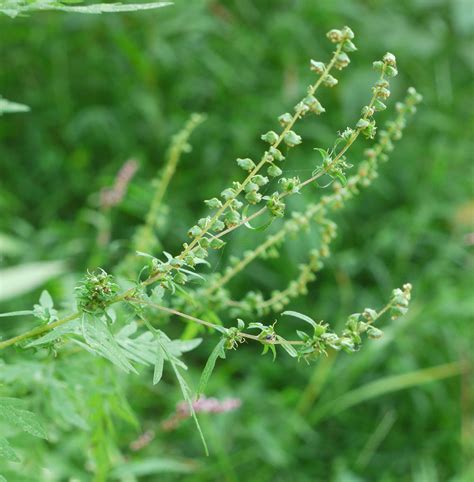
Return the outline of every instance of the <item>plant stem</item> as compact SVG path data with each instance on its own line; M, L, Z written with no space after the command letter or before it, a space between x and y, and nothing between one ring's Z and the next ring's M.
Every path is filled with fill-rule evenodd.
M80 317L80 313L76 312L66 317L49 324L45 325L41 325L34 328L24 333L4 341L0 341L0 350L8 347L30 338L40 335L66 323L66 322L71 321Z
M146 305L172 315L175 315L179 317L222 332L223 329L227 331L227 329L223 327L187 314L171 308L151 302L137 298L130 297L126 299L126 301ZM297 345L303 344L303 342L298 340L293 341L289 340L284 340L280 341L276 340L265 340L258 337L258 336L243 332L238 332L237 336L258 341L265 344L270 344L277 345L287 343Z
M246 186L267 162L267 156L265 152L260 161L255 167L247 176L236 191L234 195L221 206L212 217L207 225L198 236L194 238L192 242L186 246L184 250L178 255L178 259L184 259L210 229L219 218L231 204L244 190ZM342 50L343 42L340 42L337 47L330 62L315 84L309 88L309 94L313 95L328 76L335 64L338 56ZM282 131L273 147L277 149L283 140L285 136L292 128L302 114L302 109L297 109L291 120ZM167 271L152 275L145 283L150 284L162 277ZM168 271L172 269L171 266ZM230 232L228 229L226 232Z

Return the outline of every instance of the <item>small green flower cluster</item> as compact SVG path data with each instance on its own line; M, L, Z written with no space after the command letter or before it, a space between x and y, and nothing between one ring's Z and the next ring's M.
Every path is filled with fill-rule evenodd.
M395 320L407 313L409 304L411 298L411 294L412 286L409 282L403 285L402 289L397 288L393 290L391 299L390 303L391 307L390 311L392 320Z
M314 273L323 268L323 259L329 252L329 243L335 233L335 224L333 228L334 232L329 238L323 236L320 248L310 252L307 262L300 266L300 274L285 290L273 292L271 298L266 300L260 292L249 291L243 300L229 302L229 293L225 287L226 283L241 271L257 257L265 258L278 256L278 248L288 235L295 236L303 229L308 228L311 221L318 223L324 222L327 212L342 208L346 201L358 193L360 187L366 187L377 177L378 161L385 161L389 158L386 153L393 149L393 141L401 139L403 130L406 125L406 117L415 113L417 104L421 102L422 98L414 88L409 88L407 95L403 102L398 102L396 106L398 115L394 121L387 122L387 129L379 132L379 141L373 147L365 151L364 159L359 165L358 172L350 177L344 186L337 181L332 184L333 193L323 196L318 203L310 203L304 213L292 212L292 218L285 222L277 232L271 235L255 249L245 251L240 259L232 255L228 266L222 275L216 273L210 278L208 287L204 290L199 290L198 299L206 300L216 310L230 309L232 316L239 316L243 313L255 313L259 315L268 313L270 309L278 311L294 297L306 293L307 284L313 280Z
M301 182L298 177L282 178L278 182L281 190L265 197L259 190L270 182L270 178L281 175L281 170L275 163L285 158L278 148L283 141L289 149L300 143L301 139L292 129L295 122L311 109L302 107L308 103L307 97L295 106L295 114L284 113L279 119L284 131L279 135L271 130L261 137L271 145L257 165L249 158L237 158L237 164L249 174L243 182L234 181L232 186L223 190L219 198L215 197L205 201L207 206L215 211L213 215L204 217L188 230L188 234L192 239L191 243L184 243L181 254L166 262L158 261L150 277L150 283L159 279L165 287L172 287L174 283L183 284L186 277L183 273L185 269L193 269L197 264L205 262L209 249L221 249L225 244L222 235L247 221L246 214L248 207L267 201L264 209L274 217L283 217L285 212L285 204L283 200L287 195L298 193L301 187L325 174L338 179L344 184L346 182L345 171L352 166L346 162L344 153L361 133L370 138L375 135L376 128L373 116L377 109L374 106L381 97L385 98L389 95L388 84L384 77L396 74L394 55L387 53L379 65L376 61L376 69L380 71L380 77L373 89L373 96L369 104L362 109L362 116L354 128L347 128L340 134L331 150L316 149L323 155L323 163L314 171L311 179ZM338 64L337 59L347 41L352 43L353 35L351 29L341 29L341 34L331 31L330 39L340 38L338 47L330 64L323 70L317 83L309 87L308 93L314 94L317 88L329 74L329 70ZM264 165L268 166L267 177L258 173ZM343 142L344 146L336 153L337 146ZM178 267L182 272L173 273ZM245 199L238 199L242 193ZM315 71L314 60L312 66Z
M269 144L269 148L265 151L259 163L254 162L251 158L240 158L236 160L238 166L249 174L243 182L235 182L229 187L222 191L219 198L215 197L205 201L206 205L214 211L213 215L201 219L187 232L193 240L190 246L186 244L185 251L198 251L198 257L203 257L199 247L207 250L208 248L219 249L225 243L216 241L216 235L211 233L220 233L227 229L231 229L239 225L245 217L243 213L247 209L244 205L255 206L265 201L270 214L275 217L283 217L285 206L278 191L265 197L260 191L274 178L280 177L283 171L278 164L286 160L281 148L282 143L288 150L302 143L302 138L293 129L294 124L307 113L312 112L318 115L326 111L314 94L320 85L332 86L337 84L337 80L329 73L333 67L340 70L349 64L349 58L347 53L357 49L352 41L354 34L350 28L345 27L341 30L333 30L328 33L328 38L338 45L328 66L323 63L312 60L310 66L312 71L320 75L318 81L308 87L306 96L294 106L294 114L287 112L279 116L278 120L282 128L281 134L271 130L262 135L260 139ZM287 179L283 178L279 181L284 193L292 193L297 192L297 187L300 182L298 178ZM266 167L266 175L260 174L262 167ZM238 198L243 195L243 199Z
M370 338L374 339L379 338L383 335L382 331L371 324L379 315L375 310L368 308L362 313L356 313L349 315L345 324L345 328L340 335L330 330L328 324L321 321L317 323L311 335L305 332L298 331L298 335L304 343L303 347L298 350L299 356L309 361L314 358L318 358L322 354L327 355L328 348L337 351L344 351L350 353L358 351L362 343L362 335L366 334ZM368 318L368 313L372 313L372 318Z
M118 285L113 281L113 277L107 273L103 269L99 269L92 273L88 273L81 282L75 289L76 293L76 299L79 311L96 314L102 314L106 309L114 300L118 292Z
M354 313L348 316L343 330L340 335L331 330L328 323L321 321L317 322L306 315L292 311L284 311L282 315L292 316L308 323L313 329L309 332L301 330L296 331L299 341L290 341L277 334L275 328L276 322L270 325L260 322L253 322L248 325L248 329L259 329L257 337L252 337L261 343L264 347L264 354L271 350L275 358L276 354L275 346L281 345L290 356L305 360L309 362L323 355L327 355L329 350L340 351L351 353L358 351L362 343L364 335L372 339L377 339L383 336L383 331L374 326L375 322L387 312L390 311L393 320L395 312L399 316L405 313L409 306L411 286L408 282L400 289L393 290L390 300L385 307L378 311L372 308L367 308L361 313ZM232 336L240 342L245 338L251 336L241 331L245 328L245 324L240 318L238 328L233 328ZM232 347L237 346L237 341Z

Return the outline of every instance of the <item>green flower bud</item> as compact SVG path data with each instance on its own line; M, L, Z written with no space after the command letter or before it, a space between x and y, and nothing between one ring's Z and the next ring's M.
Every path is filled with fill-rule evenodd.
M274 160L278 161L282 161L286 158L285 157L281 152L280 150L275 148L273 146L271 147L270 148L268 152L270 156L271 155Z
M356 128L361 129L361 130L364 129L369 126L369 121L363 118L360 118L356 125Z
M299 115L304 115L310 110L308 106L302 101L297 104L294 106L295 112L299 113Z
M209 217L199 219L197 225L203 229L205 229L208 225L211 220L212 219L208 216Z
M214 222L213 229L215 232L219 232L223 230L225 228L225 224L220 220L217 220Z
M325 73L324 72L326 68L325 64L322 62L316 61L312 59L310 61L310 67L311 71L313 71L319 74Z
M285 205L279 198L278 193L274 193L268 200L266 205L270 213L275 217L283 217L284 215L285 209Z
M266 185L269 181L269 179L265 176L260 175L256 175L252 177L251 182L255 183L256 184L260 187Z
M284 141L289 147L293 147L299 144L301 144L302 140L302 138L297 134L293 131L291 130L286 133L284 137Z
M384 99L390 98L389 97L391 93L387 88L377 88L376 93L377 97Z
M293 116L289 113L285 113L281 115L278 118L279 121L282 126L285 127L291 123L293 119Z
M230 207L234 209L234 210L238 210L242 208L243 204L242 202L237 199L233 199L231 202Z
M202 234L202 229L197 225L196 225L189 229L188 234L189 236L194 238Z
M214 198L207 200L204 201L207 206L212 209L217 209L221 207L222 207L222 203L219 199L214 197Z
M375 137L376 129L376 125L374 120L373 120L369 122L369 123L362 131L363 135L368 139L372 139Z
M392 320L395 320L402 316L408 312L408 308L406 307L399 306L395 306L391 308L390 312Z
M259 185L253 182L250 182L246 184L245 188L245 192L257 192L259 189Z
M193 252L197 258L205 259L208 255L206 249L199 245L200 246L196 246L193 250Z
M342 30L342 33L345 38L350 40L354 39L354 33L350 27L346 26L344 26Z
M251 204L256 204L260 202L262 198L262 195L259 193L255 191L250 191L252 192L248 192L245 196L245 199Z
M179 271L174 275L173 280L174 282L178 284L183 285L187 283L188 277L183 273Z
M352 52L357 51L357 48L351 40L346 40L343 45L343 50L346 52Z
M398 75L398 71L396 67L389 65L388 65L385 70L387 77L392 78Z
M376 72L381 73L382 73L385 67L385 66L384 62L380 61L377 61L373 62L373 67Z
M261 138L263 141L267 142L272 145L273 145L278 141L279 137L277 133L273 131L268 131L268 132L262 135Z
M325 110L325 109L321 104L314 96L310 95L305 98L303 102L307 105L312 112L318 115L326 111Z
M389 65L394 66L396 66L396 57L392 53L388 52L384 55L383 59L383 63L384 62Z
M203 237L202 237L199 242L200 246L202 246L204 248L208 248L210 243L210 242L209 238Z
M240 215L238 212L234 211L228 211L224 217L224 221L227 227L232 227L236 225L240 222Z
M362 109L361 114L365 117L372 117L374 113L375 109L373 107L365 106Z
M353 135L354 131L352 128L348 127L340 134L341 139L347 140Z
M378 99L376 99L374 103L374 108L376 112L382 111L386 109L386 105L381 101Z
M220 239L218 238L212 238L210 243L210 247L213 249L217 250L222 248L226 243Z
M281 175L282 174L282 170L277 166L273 164L272 165L268 167L267 172L269 176L273 177L277 177Z
M228 188L221 192L221 197L226 201L230 200L231 199L236 196L236 192L235 190L231 188Z
M238 166L247 171L250 171L254 169L255 168L255 164L250 158L246 158L244 159L238 158L236 161L238 165Z
M334 43L338 43L342 41L343 39L343 34L340 30L336 29L331 29L326 35L329 40Z
M341 70L346 67L350 63L350 59L346 53L345 52L341 52L336 58L335 67L339 70Z
M383 332L379 329L373 326L369 325L367 329L367 336L368 334L369 338L376 339L380 338L383 336Z
M280 178L279 182L282 186L283 191L291 193L295 193L299 191L298 187L300 183L300 181L298 177L293 177L295 178Z
M366 308L363 313L364 319L365 317L368 321L372 321L375 320L377 316L377 312L374 310L370 308Z
M324 78L323 83L324 85L328 87L333 87L338 84L338 80L334 77L331 75L329 74Z

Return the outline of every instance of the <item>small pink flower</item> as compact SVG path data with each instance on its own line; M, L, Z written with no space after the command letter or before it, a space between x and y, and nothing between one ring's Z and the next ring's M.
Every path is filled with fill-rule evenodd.
M232 411L238 409L242 403L240 399L236 398L228 398L221 400L214 398L209 398L202 396L191 404L196 413L222 413ZM188 403L184 401L177 402L175 413L169 418L162 423L162 428L165 430L173 430L179 425L181 421L191 416L191 411Z
M117 174L113 186L109 188L105 188L101 191L100 198L100 204L103 209L109 209L119 204L124 198L128 185L136 172L138 168L138 162L132 159L125 162Z

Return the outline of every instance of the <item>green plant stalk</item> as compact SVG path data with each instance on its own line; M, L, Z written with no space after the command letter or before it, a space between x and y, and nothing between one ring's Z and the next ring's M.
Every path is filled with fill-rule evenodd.
M43 325L38 326L28 331L9 339L4 341L0 341L0 350L16 344L21 342L27 339L40 335L44 333L52 330L68 322L76 319L80 317L80 312L76 312L72 314L54 322L49 324Z
M184 259L189 252L195 247L202 238L212 227L222 214L244 190L246 186L250 181L260 170L267 162L267 157L264 153L259 163L255 167L247 176L236 191L235 195L223 204L212 217L208 224L197 237L192 240L178 256L179 259ZM336 62L337 56L341 53L344 42L342 40L338 45L330 62L315 84L310 87L308 91L309 95L314 95L317 90L329 74ZM297 109L290 122L282 131L273 147L277 149L283 140L285 136L292 128L302 114L302 109ZM165 274L173 268L169 268L166 272L150 276L149 282L146 284L151 284L159 279ZM231 232L227 230L224 232ZM216 235L215 237L221 237Z
M25 340L51 330L67 322L79 317L80 313L76 312L51 324L37 327L13 338L0 342L0 350ZM327 168L319 172L299 185L299 189L313 182L326 173L336 165L344 154L356 140L363 129L357 128ZM217 235L218 238L260 215L266 211L266 206L237 225L222 232ZM140 283L143 288L157 281L173 268L170 267L167 271L153 275ZM135 288L131 288L110 301L109 305L125 300L128 297L135 291ZM329 69L335 64L336 53L331 62L327 67L324 73L313 87L313 94L322 82L322 79L329 73ZM183 259L188 252L193 248L191 246L195 240L197 242L198 238L195 238L193 242L177 257ZM293 117L293 124L290 124L290 128L302 113L297 111ZM377 97L374 93L368 107L372 107ZM280 194L279 198L282 199L291 193L286 192ZM266 161L265 155L257 167L262 166ZM254 174L251 173L245 180L248 183ZM380 79L384 78L384 69L381 74ZM369 115L365 114L362 118L366 119ZM283 132L280 136L282 140L284 136ZM342 43L340 47L342 50ZM225 207L223 206L219 211Z
M170 182L174 175L178 164L182 155L186 148L188 140L194 130L205 120L205 116L198 114L193 114L187 122L183 129L175 136L168 152L166 165L163 171L146 217L144 228L148 233L152 233L154 229L160 208L164 197ZM139 239L135 250L146 252L149 248L146 244L141 243Z
M122 268L128 273L128 270L133 271L131 267L137 258L136 251L148 253L152 249L152 245L156 243L155 230L160 209L167 190L182 156L186 149L190 137L193 132L205 119L205 115L194 113L179 132L174 135L166 155L166 163L159 177L152 180L152 186L156 185L151 203L148 211L146 215L144 224L138 227L133 238L133 251L127 254L117 269L119 273Z
M356 140L362 131L362 128L356 128L343 147L328 166L296 186L297 190L301 189L307 185L312 183L327 173L337 165L346 152ZM266 212L269 209L265 206L259 210L242 220L237 224L215 235L216 238L220 238L241 226L253 220ZM283 192L278 197L278 201L293 193L287 192ZM374 93L368 107L373 107L374 104L377 97ZM368 115L364 115L362 118L367 121ZM383 72L380 78L382 80L384 77Z
M257 248L244 256L238 264L237 264L207 290L204 294L209 295L227 283L255 259L269 248L277 244L288 233L288 224L293 220L288 220L279 232L271 236ZM405 110L399 114L394 122L395 125L388 129L388 136L378 143L374 150L376 157L380 155L387 146L388 140L392 140L396 127L405 118ZM336 193L326 198L326 202L324 204L321 202L309 206L303 216L308 219L326 204L332 202L338 194ZM240 226L250 221L264 212L267 208L265 207L241 221ZM348 183L352 182L356 185L362 177L358 174L350 177ZM313 181L315 176L311 179L299 184L303 187ZM215 236L220 237L236 228L231 228ZM331 168L326 168L322 174L324 174Z
M191 321L218 331L222 331L223 327L187 314L174 309L138 298L131 297L126 299L126 301L146 305L164 312L171 315L175 315L186 320ZM267 344L277 345L285 343L288 343L296 345L302 345L304 342L297 340L293 341L289 340L284 340L280 341L276 340L263 340L257 336L244 332L239 332L236 334L241 337L261 342Z

